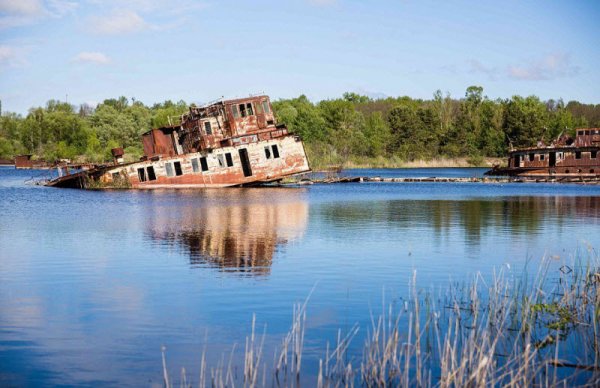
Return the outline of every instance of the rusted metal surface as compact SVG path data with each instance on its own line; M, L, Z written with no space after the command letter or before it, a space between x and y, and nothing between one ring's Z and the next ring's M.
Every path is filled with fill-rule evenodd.
M19 155L15 156L14 164L16 169L49 169L52 165L44 160L33 160L31 154L25 154L23 155Z
M509 152L507 168L496 167L485 174L496 175L569 178L576 177L600 179L600 129L595 127L590 129L577 129L575 138L567 136L561 136L547 146L540 142L537 147L525 148Z
M102 177L106 183L110 183L112 179L110 175L115 172L125 172L133 188L202 187L218 187L231 186L273 181L297 173L310 171L305 154L303 144L299 138L290 135L272 140L256 142L237 147L233 146L220 148L211 152L199 152L162 158L155 161L149 161L132 164L126 167L119 167L111 169ZM244 172L241 150L246 150L251 174L247 176ZM276 159L273 154L274 145L280 154ZM150 179L149 167L153 171L155 179ZM269 159L266 153L265 148L269 150ZM204 162L206 171L202 171ZM178 176L178 168L181 168Z
M124 155L124 151L122 147L118 147L120 148L115 148L111 149L111 153L114 158L122 158Z
M15 167L18 169L29 169L33 168L33 161L31 158L32 155L18 155L16 156L15 157Z
M177 154L177 150L174 133L179 129L179 125L175 127L164 127L153 129L147 132L142 135L142 142L144 153L147 157L162 156L171 156Z
M242 99L220 101L203 107L190 107L189 112L181 116L181 125L154 129L143 134L144 160L126 165L121 163L122 159L116 157L113 165L87 170L72 178L75 186L89 186L82 178L108 187L113 186L144 189L163 188L203 188L248 185L279 180L290 175L309 172L310 168L303 144L299 137L289 134L285 125L277 125L267 96L256 96ZM64 176L58 181L48 183L52 186L62 186L70 184Z

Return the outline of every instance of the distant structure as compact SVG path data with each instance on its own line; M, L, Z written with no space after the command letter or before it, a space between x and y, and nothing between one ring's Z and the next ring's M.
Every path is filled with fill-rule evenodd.
M489 175L499 175L518 176L536 178L564 179L569 180L585 179L596 180L600 179L600 160L598 156L600 149L600 128L590 128L586 129L577 129L575 138L562 134L549 145L546 145L540 140L535 147L516 149L509 152L507 167L496 166L485 174Z

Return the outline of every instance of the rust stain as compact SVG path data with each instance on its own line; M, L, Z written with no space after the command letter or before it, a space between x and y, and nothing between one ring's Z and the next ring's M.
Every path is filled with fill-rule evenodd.
M600 128L589 128L587 129L577 129L575 138L563 134L549 145L539 142L536 147L523 148L509 152L508 167L503 168L495 167L485 174L492 175L501 175L535 177L574 178L581 178L600 179Z
M264 95L232 100L223 100L201 107L191 106L188 112L182 115L178 125L152 129L142 135L144 156L141 161L127 164L122 163L123 154L122 149L114 149L115 164L108 166L100 166L71 173L49 182L50 186L83 188L92 186L127 187L145 189L175 187L187 188L219 187L245 185L275 181L294 174L309 172L310 168L303 144L299 137L288 133L287 126L277 123L268 96Z

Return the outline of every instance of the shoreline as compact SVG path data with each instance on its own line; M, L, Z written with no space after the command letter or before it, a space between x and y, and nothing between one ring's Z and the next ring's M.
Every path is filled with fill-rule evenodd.
M341 164L341 169L369 169L384 168L388 169L401 168L407 168L405 169L416 168L492 168L493 165L497 165L505 162L505 158L483 158L482 160L474 161L469 158L436 158L428 160L422 160L424 159L409 161L391 160L355 161L350 160ZM315 166L315 170L321 169Z

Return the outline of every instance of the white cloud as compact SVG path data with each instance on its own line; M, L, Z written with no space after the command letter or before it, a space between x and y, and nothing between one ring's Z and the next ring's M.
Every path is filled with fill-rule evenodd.
M476 59L472 59L468 61L470 68L469 72L473 74L477 73L481 73L487 75L490 80L497 80L498 70L496 67L491 67L484 64Z
M88 0L88 4L94 9L97 16L89 19L90 31L99 34L106 34L132 33L147 30L165 30L182 26L193 18L197 17L199 12L210 5L202 1L190 0L182 0L175 2L163 0Z
M0 45L0 66L8 66L13 67L22 66L26 64L23 53L21 49L6 45Z
M557 52L536 60L529 60L522 64L510 64L499 67L486 65L478 60L472 59L467 62L469 66L469 73L474 74L478 73L487 75L492 82L499 78L510 78L516 80L526 80L530 81L547 80L574 76L578 74L581 69L577 66L572 64L569 54Z
M73 58L73 62L82 63L89 63L93 64L106 65L111 62L110 58L104 54L99 52L82 52Z
M35 16L39 15L45 11L45 8L40 0L0 0L0 12L11 15L31 16Z
M100 17L96 17L91 20L91 28L93 32L100 34L118 34L139 32L150 27L150 26L140 15L133 11L121 10L116 10L111 14Z
M93 5L107 9L126 9L133 10L140 13L149 13L160 12L160 14L179 14L185 12L189 12L206 8L208 4L202 1L192 0L180 0L176 2L165 0L87 0Z
M159 20L173 22L173 25L180 25L193 15L208 6L206 2L193 0L183 0L176 2L165 0L89 0L85 1L69 0L0 0L0 29L4 29L35 24L50 18L61 18L75 13L78 8L91 8L91 13L99 16L88 19L92 31L101 34L114 34L135 32L150 28L163 29L172 27L168 23L163 25L146 22L145 17L155 18Z
M509 77L519 80L547 80L559 78L575 76L579 73L580 68L571 63L570 55L563 53L552 53L539 60L530 61L530 63L522 65L511 65L507 67L507 73Z
M8 46L0 46L0 63L4 63L11 60L13 58L14 54L14 49Z
M40 0L25 0L21 1L7 0L0 0L0 29L10 28L30 24L42 18L47 11Z
M59 18L74 11L78 7L77 3L71 0L47 0L45 3L40 0L0 0L0 29L10 28L33 24L50 17Z
M47 0L48 6L54 16L60 17L66 14L74 12L78 8L79 4L75 1L65 0Z

